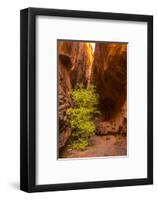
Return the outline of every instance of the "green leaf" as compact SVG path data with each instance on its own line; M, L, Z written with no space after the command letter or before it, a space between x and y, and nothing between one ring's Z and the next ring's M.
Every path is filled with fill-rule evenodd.
M99 98L94 86L91 86L87 88L83 88L83 86L79 85L79 87L73 90L72 89L71 95L73 102L74 107L67 109L67 114L69 121L69 126L71 127L72 131L72 136L71 136L69 144L70 148L75 149L79 149L83 150L84 148L88 146L89 142L88 141L90 136L94 135L96 129L93 120L95 114L100 114L100 112L97 108L99 102L98 100Z

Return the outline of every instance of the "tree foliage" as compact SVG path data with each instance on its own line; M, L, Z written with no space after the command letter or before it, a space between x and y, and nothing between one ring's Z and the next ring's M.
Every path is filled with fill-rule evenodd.
M82 88L84 87L80 86L73 90L72 89L71 95L73 102L73 107L69 108L67 111L68 118L69 120L69 124L72 130L72 133L69 144L70 148L75 149L80 149L82 150L89 145L89 137L95 134L96 129L93 120L94 115L99 113L98 108L97 110L98 100L98 94L96 94L95 86L91 86L87 88Z

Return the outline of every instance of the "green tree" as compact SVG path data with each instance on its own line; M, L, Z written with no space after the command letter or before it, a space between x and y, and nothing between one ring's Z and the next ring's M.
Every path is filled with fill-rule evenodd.
M68 109L67 112L68 117L69 121L69 124L72 130L72 133L69 144L70 148L75 149L80 149L82 150L89 145L89 140L90 136L94 135L96 130L95 125L93 121L94 115L99 113L98 108L97 110L98 100L98 94L96 94L95 86L91 86L87 88L82 88L84 87L80 86L76 89L72 90L71 95L73 102L73 107Z

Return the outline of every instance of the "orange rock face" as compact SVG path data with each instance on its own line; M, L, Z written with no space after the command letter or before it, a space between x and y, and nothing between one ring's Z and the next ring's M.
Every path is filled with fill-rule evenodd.
M87 86L88 82L89 82L91 69L93 61L93 54L91 45L89 43L79 42L59 42L59 60L68 71L70 76L71 84L73 88L78 84L82 84L85 86Z
M63 147L70 135L70 131L67 125L66 111L71 105L71 99L69 94L70 94L71 89L76 87L78 84L82 84L85 86L87 86L89 82L91 69L93 60L93 55L91 47L89 43L77 42L73 42L59 41L58 44L58 70L59 78L58 76L59 84L58 88L59 112L59 130L60 134L59 143L59 147Z
M100 99L100 109L102 113L103 113L106 120L110 119L119 112L121 108L124 104L126 100L127 92L127 44L106 43L97 43L96 46L94 55L94 59L92 71L92 81L96 86Z

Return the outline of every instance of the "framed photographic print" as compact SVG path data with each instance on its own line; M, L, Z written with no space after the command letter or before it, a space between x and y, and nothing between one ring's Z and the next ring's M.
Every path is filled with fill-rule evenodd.
M29 8L20 11L21 24L21 90L21 141L20 152L21 178L21 190L30 192L109 187L153 184L153 178L153 16L143 15L108 13L82 11Z

